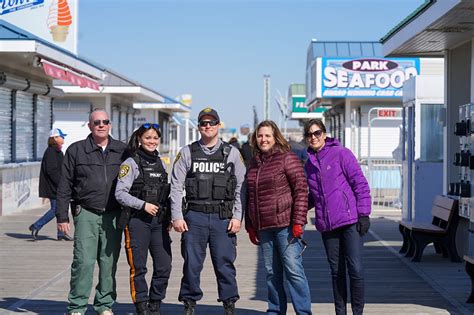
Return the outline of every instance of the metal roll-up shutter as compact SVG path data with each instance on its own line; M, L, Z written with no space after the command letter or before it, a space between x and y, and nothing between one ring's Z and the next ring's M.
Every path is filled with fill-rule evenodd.
M33 95L22 91L16 91L16 137L15 141L16 149L16 162L32 161L34 159L33 148L34 139L31 135L33 134Z
M36 115L37 119L36 138L37 143L36 150L36 157L41 158L43 154L46 149L50 130L52 125L51 117L52 113L52 101L50 97L42 96L37 97Z
M59 128L67 135L63 147L62 146L64 152L70 144L85 139L90 134L90 130L88 126L88 121L91 108L91 104L87 102L71 102L55 100L53 106L53 128Z
M115 139L119 139L119 118L120 112L116 109L112 109L112 118L111 116L112 122L112 128L111 133L113 138Z
M12 90L5 88L0 88L0 164L3 164L11 162L11 147L12 127L11 123L12 107L11 96L12 98Z
M126 141L127 139L127 132L126 128L127 122L127 113L125 112L120 112L121 117L120 122L120 127L119 125L120 131L120 140L122 141Z

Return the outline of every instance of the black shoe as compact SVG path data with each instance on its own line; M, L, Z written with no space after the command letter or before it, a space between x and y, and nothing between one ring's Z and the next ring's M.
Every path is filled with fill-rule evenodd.
M74 239L74 238L67 234L63 234L65 235L59 236L57 238L58 241L64 240L67 241L73 241Z
M150 313L148 314L153 315L160 315L161 313L160 311L161 301L154 301L150 300L148 306Z
M184 305L184 315L193 315L195 314L195 310L196 302L191 300L186 300L188 301L183 301Z
M38 235L39 231L39 229L36 229L33 224L29 226L29 230L31 231L31 235L33 239L33 240L37 240Z
M235 315L235 302L231 301L227 301L223 303L224 309L224 314L227 315Z
M143 302L139 302L135 303L136 311L137 315L148 315L150 314L148 306L148 302L144 301Z

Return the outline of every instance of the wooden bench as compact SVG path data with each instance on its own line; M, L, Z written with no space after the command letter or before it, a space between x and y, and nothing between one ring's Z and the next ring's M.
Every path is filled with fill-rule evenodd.
M470 256L464 256L465 266L466 271L469 276L471 280L471 292L469 297L466 302L467 303L474 303L474 257Z
M405 253L405 257L413 257L412 262L420 262L424 249L428 244L433 243L436 252L441 254L445 257L450 257L451 261L456 262L461 262L461 258L458 255L455 242L456 236L456 230L459 222L458 207L458 201L445 196L437 195L433 202L431 212L433 218L431 223L421 223L401 221L399 225L399 230L403 237L403 244L400 253Z

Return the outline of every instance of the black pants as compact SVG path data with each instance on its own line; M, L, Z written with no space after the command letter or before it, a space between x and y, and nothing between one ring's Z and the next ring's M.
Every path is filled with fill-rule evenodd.
M132 299L134 303L151 300L156 301L164 300L171 271L171 240L167 229L168 223L161 224L157 217L153 217L145 212L141 211L133 216L125 230L125 247L130 268L130 288ZM149 293L145 277L147 270L146 264L149 250L153 260L153 273Z
M322 237L331 271L336 314L339 315L346 315L347 294L346 271L346 265L349 276L350 282L351 305L353 314L362 314L365 302L364 297L364 285L362 255L363 241L356 229L356 223L327 232L322 232Z

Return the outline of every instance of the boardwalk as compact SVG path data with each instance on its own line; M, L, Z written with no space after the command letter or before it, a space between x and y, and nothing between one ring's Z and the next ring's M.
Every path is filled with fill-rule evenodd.
M464 303L471 285L461 263L451 263L435 254L433 248L428 248L422 263L415 264L397 254L401 241L396 222L399 217L395 212L375 211L372 217L372 229L366 240L365 258L367 303L365 314L474 314L474 306ZM72 242L59 242L55 240L55 226L49 223L41 232L39 241L34 242L30 240L28 226L44 212L40 209L14 215L0 218L0 314L20 313L27 314L64 314L66 306L72 250ZM266 292L265 275L258 249L249 242L245 233L239 233L237 266L239 287L241 298L237 305L239 314L264 314L266 309ZM313 310L317 314L334 314L328 265L320 237L313 226L309 226L304 236L310 245L304 254L306 271L310 282ZM180 314L182 310L181 304L177 301L181 272L182 260L179 251L179 235L173 232L173 269L167 294L163 307L163 314ZM213 270L207 258L202 275L203 300L198 303L197 314L222 314L221 304L217 302L217 292ZM117 273L118 291L118 302L115 308L115 314L133 314L134 308L129 295L128 274L128 267L124 253L122 252ZM293 314L291 304L288 313ZM91 306L88 313L93 314Z

